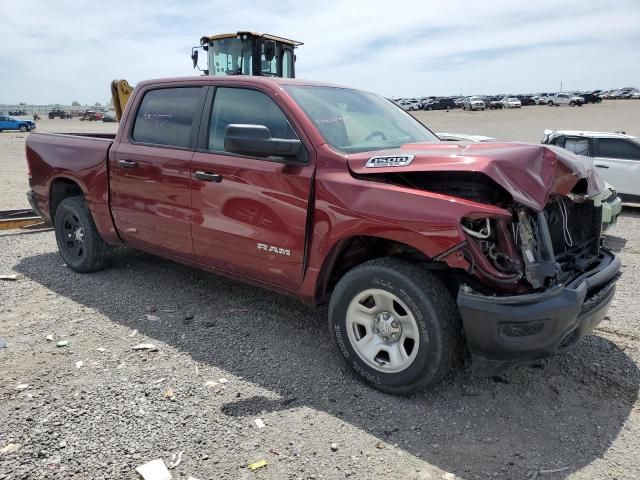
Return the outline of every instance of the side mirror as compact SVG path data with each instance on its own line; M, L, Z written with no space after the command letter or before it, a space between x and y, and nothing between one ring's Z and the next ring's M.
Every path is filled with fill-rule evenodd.
M293 159L299 155L302 150L302 145L299 139L283 139L273 138L268 127L264 125L244 124L230 124L225 128L224 145L225 151L233 153L251 156L266 157L272 156L289 158Z
M193 67L194 69L197 68L198 64L198 50L194 49L196 48L195 46L192 50L191 58L193 62Z

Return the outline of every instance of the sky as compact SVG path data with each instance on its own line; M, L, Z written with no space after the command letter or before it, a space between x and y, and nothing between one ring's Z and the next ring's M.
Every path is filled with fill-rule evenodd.
M199 74L191 68L190 52L201 36L247 30L273 34L305 42L297 49L296 76L360 88L391 97L545 92L563 90L582 90L640 85L640 1L538 0L534 2L455 0L395 0L391 1L329 0L266 1L170 0L111 2L76 0L0 0L0 103L70 104L74 99L83 104L105 103L110 97L109 83L114 78L125 78L132 84L145 79Z

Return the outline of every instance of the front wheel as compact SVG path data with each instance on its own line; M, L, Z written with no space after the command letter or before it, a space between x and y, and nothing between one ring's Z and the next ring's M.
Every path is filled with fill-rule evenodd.
M21 133L22 132L27 132L28 129L26 125L20 125L19 129Z
M68 266L75 271L85 273L101 270L107 265L107 251L108 247L98 232L90 211L83 197L76 196L64 199L56 209L54 224L56 239L60 254Z
M366 262L347 273L338 283L331 297L329 309L329 325L332 336L348 365L374 388L388 393L409 394L421 391L440 380L450 370L459 354L459 316L454 299L439 279L428 271L404 261L392 258L383 258Z

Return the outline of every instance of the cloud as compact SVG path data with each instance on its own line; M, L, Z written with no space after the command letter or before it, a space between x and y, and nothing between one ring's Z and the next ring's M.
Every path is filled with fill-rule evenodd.
M640 4L633 0L618 1L615 8L596 0L540 0L534 3L508 1L476 2L452 0L446 2L397 0L393 2L350 0L300 1L254 1L239 9L236 1L130 1L120 6L87 0L33 0L21 3L0 0L4 40L0 44L0 102L61 103L107 101L111 79L124 77L132 83L148 78L193 75L188 53L202 35L243 30L266 32L300 40L306 43L298 50L297 75L302 77L359 87L389 96L473 93L554 91L562 80L567 89L604 88L632 84L640 77Z

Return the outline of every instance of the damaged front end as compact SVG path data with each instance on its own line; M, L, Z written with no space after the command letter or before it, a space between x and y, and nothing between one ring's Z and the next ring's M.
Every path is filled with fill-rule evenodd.
M386 180L404 186L497 207L504 214L488 216L473 214L460 219L459 227L464 241L437 260L447 260L446 256L463 253L467 266L458 279L460 285L457 300L475 373L491 376L515 363L549 356L573 344L602 321L613 298L616 280L620 273L620 260L601 244L603 183L584 160L569 153L549 146L517 144L460 145L458 150L422 145L404 146L415 153L417 161L401 172L385 171ZM421 150L429 150L427 157L420 155Z

